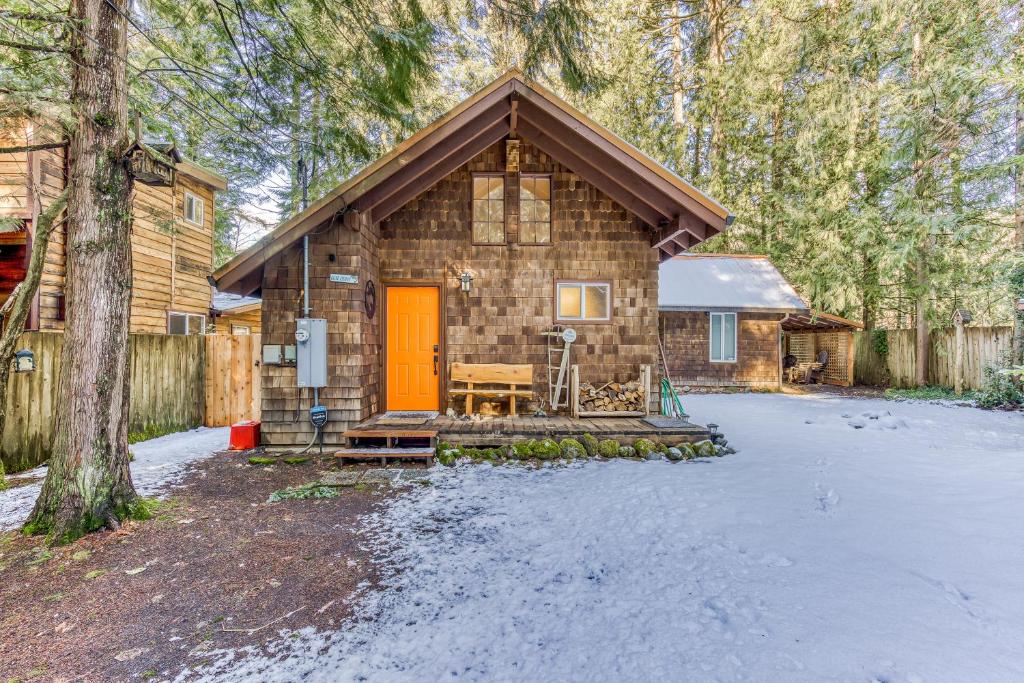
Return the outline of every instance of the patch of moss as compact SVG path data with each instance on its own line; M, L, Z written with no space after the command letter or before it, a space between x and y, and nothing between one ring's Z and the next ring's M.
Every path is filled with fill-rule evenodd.
M710 440L703 440L692 445L693 450L696 457L713 457L717 455L717 450L714 445Z
M273 457L259 456L254 456L249 458L248 459L248 464L257 466L272 465L276 464L277 460Z
M640 457L646 458L648 454L656 451L656 444L651 440L644 438L639 438L634 442L633 447L636 455Z
M132 444L187 430L194 428L194 426L179 424L169 424L165 425L151 424L145 424L141 430L137 431L129 432L128 439L128 443Z
M556 459L562 456L561 448L558 443L551 439L547 438L535 443L533 448L534 456L539 459L546 460Z
M613 458L618 457L619 454L620 444L616 441L612 439L606 439L600 441L598 445L598 454L603 457L608 458Z
M72 554L71 559L74 561L83 561L87 559L91 556L91 551L87 550L81 550Z
M300 465L309 462L311 458L307 456L296 456L292 457L283 458L282 462L289 465Z
M108 573L108 569L97 569L87 572L83 577L88 580L92 580L104 575L104 574Z
M655 452L665 455L667 453L669 448L666 444L662 443L656 443L654 448Z
M618 453L619 457L626 458L633 458L637 456L636 450L632 447L628 446L620 446Z
M533 440L517 443L513 445L513 453L515 458L522 460L528 459L534 456L534 446L536 442Z
M586 450L587 454L591 457L598 456L599 439L588 433L582 435L580 440Z
M327 485L316 482L294 487L290 487L273 492L268 498L267 503L274 503L286 500L297 500L320 499L334 498L340 496L337 487Z
M37 553L35 557L27 563L30 566L38 566L48 561L53 558L53 553L47 549L43 549Z
M580 441L572 438L565 438L559 444L563 457L569 459L583 458L588 456L586 448Z

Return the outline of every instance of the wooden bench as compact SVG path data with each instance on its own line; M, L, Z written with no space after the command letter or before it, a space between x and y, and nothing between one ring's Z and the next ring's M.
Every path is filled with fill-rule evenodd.
M516 401L517 397L534 398L533 390L518 388L524 386L532 386L533 376L533 365L451 363L449 382L466 384L466 388L453 388L448 391L450 395L462 395L466 397L466 415L473 415L474 396L499 397L509 397L510 415L516 416ZM492 388L495 384L500 388Z

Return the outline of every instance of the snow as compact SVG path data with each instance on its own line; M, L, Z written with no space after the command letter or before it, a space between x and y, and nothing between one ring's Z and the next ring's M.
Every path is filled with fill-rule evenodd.
M143 496L154 496L180 481L190 463L200 460L227 448L229 428L202 428L167 435L131 445L130 450L135 457L130 466L136 490ZM31 510L41 489L41 482L16 486L0 493L0 531L10 530L21 525ZM9 480L16 484L18 479L46 477L46 466L9 476Z
M619 680L816 681L1024 681L1024 561L1024 415L866 399L749 395L684 396L684 405L697 422L716 422L739 452L723 458L679 463L610 461L538 468L471 465L431 470L432 486L414 488L367 521L367 541L384 554L383 587L365 592L358 605L359 616L334 633L285 632L267 653L250 650L213 652L213 664L182 677L229 681Z

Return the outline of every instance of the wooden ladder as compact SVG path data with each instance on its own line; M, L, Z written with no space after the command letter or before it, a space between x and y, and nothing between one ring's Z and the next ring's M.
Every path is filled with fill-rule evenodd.
M552 410L556 410L560 407L565 407L569 405L568 391L564 400L562 398L563 389L567 387L568 379L571 343L562 340L563 326L556 325L552 330L542 333L547 337L549 404ZM557 359L558 363L554 364Z

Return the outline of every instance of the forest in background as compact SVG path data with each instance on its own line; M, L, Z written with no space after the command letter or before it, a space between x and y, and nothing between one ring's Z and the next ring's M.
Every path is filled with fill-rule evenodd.
M1021 92L1024 67L1021 8L1010 0L760 0L456 1L447 0L141 0L130 9L128 60L131 107L141 113L150 136L173 138L184 154L230 178L231 188L218 203L218 263L271 225L252 207L271 203L289 216L513 65L728 206L738 218L730 230L700 250L767 254L815 307L880 327L911 327L921 315L933 326L947 325L954 308L969 307L979 323L1009 324L1019 292L1024 225L1019 167L1024 153ZM0 85L4 116L44 111L68 119L66 64L47 49L76 29L59 18L67 9L59 0L16 0L0 14Z

